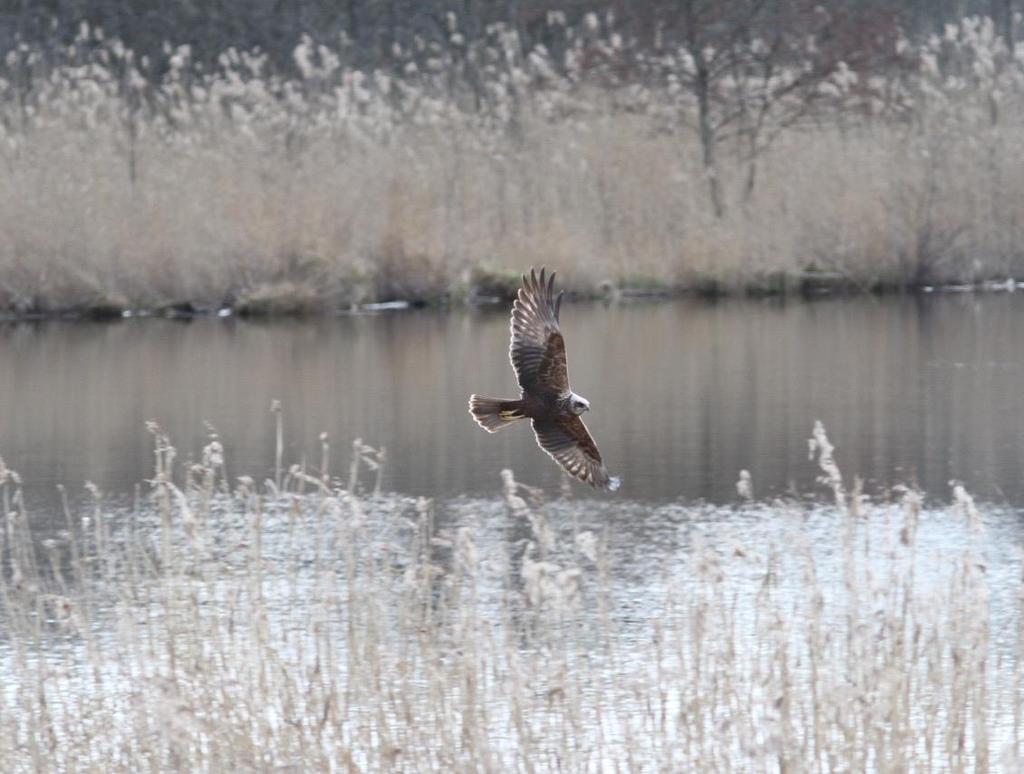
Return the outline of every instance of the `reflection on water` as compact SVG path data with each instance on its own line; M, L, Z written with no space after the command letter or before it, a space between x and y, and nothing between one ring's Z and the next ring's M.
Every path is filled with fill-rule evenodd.
M468 393L512 394L506 312L424 313L275 323L134 321L111 325L23 325L0 329L0 452L30 485L27 519L8 515L0 544L0 716L9 720L0 751L30 769L30 738L49 738L52 771L74 767L87 751L97 770L147 754L158 768L196 768L252 750L261 764L317 769L346 755L367 771L393 767L390 749L436 770L455 760L491 760L496 771L539 756L565 770L636 768L637 759L662 770L774 769L781 760L843 761L852 772L871 768L860 747L883 760L907 760L937 750L939 768L964 769L975 760L1018 760L1020 589L1020 447L1022 346L1014 335L1024 300L1007 296L838 300L814 304L688 303L567 306L563 311L574 387L594 403L588 421L613 471L626 477L622 493L561 500L558 473L524 426L490 437L465 413ZM318 465L320 430L334 439L332 472L346 479L350 442L357 437L388 448L385 487L403 494L377 498L265 499L218 487L153 501L128 514L115 507L65 526L44 504L56 485L94 481L107 491L124 494L150 474L154 450L144 422L157 419L185 454L198 455L213 422L226 446L226 477L273 475L275 397L285 404L286 463L308 456ZM806 439L816 418L826 423L842 472L866 476L869 490L912 479L945 503L954 477L983 500L978 531L960 508L875 501L852 516L822 502L765 504L772 494L816 489ZM500 468L549 492L542 506L527 489L498 500ZM736 479L743 468L751 470L757 502L737 504ZM131 747L140 738L161 740L156 752ZM881 730L872 745L845 744Z
M1024 415L1024 339L1014 334L1024 322L1024 297L1008 295L979 297L857 298L816 303L686 302L622 305L574 304L562 308L573 387L594 404L587 420L612 472L624 476L622 499L654 501L689 500L733 501L738 470L750 469L757 497L815 487L805 443L814 419L824 420L844 473L863 475L874 490L899 480L918 480L930 495L947 498L949 479L961 479L979 498L1020 503L1024 496L1020 473ZM222 437L235 474L269 474L273 459L272 398L285 403L286 462L318 454L317 434L327 430L335 444L338 475L350 440L359 437L388 449L387 489L418 495L491 494L502 467L513 467L520 479L555 489L560 476L524 425L492 437L480 431L465 413L468 394L515 395L515 383L507 358L507 309L483 312L423 312L260 324L227 320L18 325L0 329L0 454L33 488L29 496L43 499L57 482L76 488L89 479L107 491L127 492L150 472L152 452L144 421L155 418L186 453L197 454L211 421Z

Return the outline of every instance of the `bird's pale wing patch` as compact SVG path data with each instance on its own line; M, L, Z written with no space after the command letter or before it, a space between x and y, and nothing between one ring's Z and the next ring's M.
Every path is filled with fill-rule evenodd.
M618 478L610 476L603 464L598 448L582 420L577 416L533 420L533 426L539 446L569 473L582 481L598 488L612 490L618 489L620 482Z
M521 388L525 391L540 390L563 394L569 390L564 340L560 330L558 318L562 294L555 295L553 291L554 272L547 279L543 268L539 275L533 270L523 278L523 285L519 290L512 311L510 357Z

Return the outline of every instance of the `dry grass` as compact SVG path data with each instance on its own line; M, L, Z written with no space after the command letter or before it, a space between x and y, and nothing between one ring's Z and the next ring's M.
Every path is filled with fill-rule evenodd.
M3 470L4 525L0 598L5 634L0 647L0 755L9 771L409 770L420 771L748 770L943 771L1016 767L1021 753L1022 678L1019 597L1009 590L1010 609L993 607L981 516L960 488L947 518L923 509L919 495L906 491L897 502L872 504L845 490L823 430L816 430L814 450L838 504L833 507L749 504L729 515L737 534L758 535L758 524L792 524L761 545L730 537L719 510L664 508L653 522L675 522L683 543L659 560L658 545L616 547L616 534L593 524L588 502L551 501L505 474L502 505L465 501L438 512L430 502L376 494L383 455L357 442L342 480L278 463L274 482L226 481L220 445L212 439L196 465L180 467L166 438L155 428L157 466L147 503L128 515L96 510L34 540L13 473ZM934 520L951 532L936 544ZM634 550L644 558L617 567ZM325 441L321 471L332 464Z
M763 159L763 183L752 200L716 220L703 197L702 174L688 137L652 134L646 122L621 116L593 120L582 128L533 123L522 146L496 156L453 148L450 139L423 132L400 133L391 145L352 155L325 142L296 160L281 148L234 149L230 132L216 138L213 146L184 152L156 146L141 148L139 180L131 186L121 160L103 144L86 155L65 137L34 138L30 149L10 161L0 184L0 225L7 236L0 248L0 307L19 310L89 307L101 301L135 308L173 304L343 308L355 302L400 298L432 300L463 291L475 272L481 289L493 284L479 267L519 270L535 263L555 266L578 292L593 292L605 280L617 286L717 287L734 290L781 281L792 288L808 268L836 272L862 287L1022 274L1022 227L1010 202L1019 201L1024 177L1024 128L993 133L991 147L979 147L972 139L950 140L940 153L926 157L895 128L878 127L842 134L833 128L791 133ZM987 161L993 155L1001 161L997 176Z
M760 157L755 195L745 200L743 148L725 141L718 147L727 212L717 219L706 198L706 174L691 123L693 104L653 76L597 88L580 72L538 50L525 58L507 29L477 43L482 60L506 62L481 72L482 103L471 111L451 51L390 74L346 69L335 53L303 41L295 50L303 77L270 74L261 54L227 52L216 69L194 68L186 47L168 50L166 61L145 71L119 43L86 28L68 50L10 52L0 77L0 310L22 312L87 309L238 306L254 312L338 309L368 301L479 297L532 264L556 266L575 290L589 294L603 287L785 290L798 287L809 270L864 289L1024 275L1019 203L1024 175L1024 128L1017 103L1024 90L1024 58L1014 58L980 20L965 20L941 41L903 44L910 52L905 70L858 80L847 72L838 96L809 121L785 129Z

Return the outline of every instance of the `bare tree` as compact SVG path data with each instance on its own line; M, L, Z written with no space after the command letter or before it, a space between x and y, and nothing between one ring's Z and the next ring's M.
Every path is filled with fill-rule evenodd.
M643 58L653 79L679 97L679 119L695 131L699 139L709 200L716 215L722 217L727 207L722 172L722 156L726 148L733 148L743 170L742 197L747 200L756 188L758 158L783 130L811 116L820 104L834 98L855 83L854 69L867 64L883 50L893 48L898 29L894 13L850 11L841 3L822 4L808 0L680 0L650 4L629 18L639 38L638 50L659 52Z

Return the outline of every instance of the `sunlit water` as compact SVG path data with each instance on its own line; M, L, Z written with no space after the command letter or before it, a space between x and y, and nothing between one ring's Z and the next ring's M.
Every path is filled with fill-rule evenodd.
M565 500L562 478L523 425L493 436L481 432L465 413L468 394L515 395L507 354L508 311L427 312L260 323L232 320L135 320L103 325L54 323L0 328L0 455L23 476L33 529L43 536L64 525L54 487L62 483L80 504L85 480L104 490L113 528L158 532L158 522L144 496L133 516L129 504L134 487L152 475L153 455L146 420L157 420L179 447L180 459L197 458L213 427L226 447L228 480L247 473L258 481L274 475L274 420L268 409L275 398L284 404L284 461L319 466L321 431L332 441L330 472L344 484L355 437L388 449L382 489L397 493L391 516L374 516L368 554L393 565L395 584L415 560L403 551L417 496L434 498L436 520L433 562L450 573L458 530L471 530L481 555L481 605L504 617L507 593L524 594L523 555L538 534L501 503L500 469L513 468L519 480L542 488L563 567L580 567L585 590L597 583L596 567L572 547L575 533L589 532L607 543L609 614L622 647L648 642L667 599L693 582L693 547L706 542L729 563L741 631L752 619L743 611L777 555L783 594L801 595L805 558L813 558L821 586L842 612L844 516L832 508L806 441L816 418L825 422L848 486L859 474L872 501L884 504L894 484L917 484L928 498L917 539L919 588L941 593L952 565L969 549L988 579L993 652L1012 663L1017 641L1023 450L1024 297L1010 295L837 300L787 304L777 302L577 304L562 308L573 388L593 402L587 420L611 471L625 478L623 489L612 497L574 484ZM312 569L296 559L310 536L281 515L266 522L267 589L272 626L303 628L296 596L314 589ZM859 550L885 558L898 543L900 508L879 507L862 527ZM209 524L218 562L245 564L246 524ZM978 499L983 529L973 529L962 510L949 506L951 480L962 481ZM0 666L10 703L17 701L19 667L0 644ZM740 469L751 471L755 503L741 504L735 483ZM85 657L74 637L54 640L72 665ZM94 615L100 641L116 635L102 626L115 615L99 606ZM996 713L992 733L1004 742L1011 715Z
M773 696L760 694L758 678L746 671L785 642L792 655L790 678L795 696L807 703L809 615L820 592L823 630L842 640L851 631L847 617L854 608L872 632L891 602L886 585L895 566L904 579L908 562L915 563L913 618L930 633L932 611L940 618L952 612L945 600L967 559L987 586L988 605L966 611L973 626L989 625L990 666L986 675L991 703L986 716L991 756L1011 761L1016 697L1020 558L1014 553L1019 527L1015 510L985 507L980 523L974 525L960 507L937 507L922 511L911 548L900 538L908 512L899 504L866 506L863 516L850 518L828 504L751 504L742 505L609 503L556 497L530 511L542 517L550 540L543 550L540 530L496 497L444 499L431 517L424 543L417 535L425 524L412 497L366 498L361 514L318 514L315 497L296 510L288 501L268 504L256 540L252 520L228 505L188 540L175 515L174 542L181 548L181 572L171 582L134 579L127 599L124 591L102 581L82 598L93 608L88 638L73 626L52 623L43 632L42 649L0 638L0 704L16 710L39 674L46 673L46 698L57 713L94 701L113 717L103 744L130 746L133 720L145 706L156 712L159 725L174 733L174 714L160 721L160 706L171 701L188 707L189 696L163 695L171 671L160 618L174 615L159 601L167 593L200 598L194 622L189 614L178 632L178 649L205 640L193 627L215 625L212 652L220 652L227 630L244 642L251 608L253 546L259 541L263 569L257 584L275 668L293 676L310 674L318 629L340 662L335 678L364 685L359 658L346 662L353 610L372 598L383 606L373 624L380 629L374 644L384 664L416 664L417 644L425 637L442 643L440 657L458 659L464 648L518 646L524 658L556 659L550 667L530 672L531 688L539 697L559 686L574 662L583 674L581 715L573 721L574 744L591 751L598 771L617 768L636 752L638 721L661 693L670 717L681 713L689 677L683 654L674 652L689 635L695 606L711 603L706 619L708 647L728 637L737 649L736 671L719 678L733 681L751 704L751 714L765 714L763 735L742 744L719 729L713 734L759 771L772 757ZM511 699L501 687L486 692L491 745L509 771L519 749L519 734L511 726ZM160 555L160 519L151 509L110 515L111 542L119 547L138 539ZM425 596L437 632L426 636L409 599L416 591L418 571L430 566L436 574ZM381 710L376 693L346 698L346 712L355 726L372 726ZM682 731L672 722L653 736L686 769ZM552 596L536 598L528 572L529 561L546 561ZM403 683L414 705L432 697L429 672ZM565 718L541 700L527 716L564 730ZM845 585L848 554L854 552L860 602L854 604ZM264 718L274 729L286 720L275 696L268 697ZM226 691L239 687L230 669L200 672L201 680L227 681ZM851 663L835 663L823 684L842 686ZM261 662L244 648L232 655L243 675ZM348 561L361 566L358 589L345 592ZM459 618L477 621L471 646L460 637ZM728 718L730 709L704 701L709 718ZM467 533L473 541L472 568L468 575L462 541ZM132 636L156 646L139 661ZM953 691L950 675L936 677L935 691ZM764 622L766 608L778 612L781 631ZM445 683L450 701L460 702L460 684ZM605 694L605 708L596 722L593 696ZM656 663L654 642L664 637L669 646ZM651 763L654 750L641 750L634 760ZM964 761L971 761L974 730L968 736ZM537 747L557 755L557 738ZM573 573L569 593L563 592L563 572ZM595 539L597 561L581 536ZM503 660L488 652L480 657L497 665ZM400 716L388 719L398 730L405 728ZM358 533L358 550L344 547ZM102 765L102 745L91 750ZM415 695L422 678L426 696ZM847 529L855 531L851 542L844 539Z

